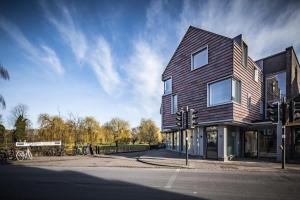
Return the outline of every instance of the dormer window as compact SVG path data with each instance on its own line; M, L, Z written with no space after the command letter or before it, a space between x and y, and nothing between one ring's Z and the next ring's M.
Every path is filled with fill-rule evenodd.
M207 64L208 64L208 48L207 46L198 50L192 54L191 63L191 69L193 70L201 67Z
M247 67L247 62L248 58L247 60L248 56L248 48L245 42L243 42L242 45L242 65L245 67Z
M172 78L169 78L165 80L164 83L164 94L168 94L172 93Z

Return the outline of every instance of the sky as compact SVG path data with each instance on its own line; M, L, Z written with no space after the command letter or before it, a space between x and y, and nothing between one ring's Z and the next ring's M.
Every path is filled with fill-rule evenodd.
M0 62L10 73L10 81L0 80L0 94L4 96L7 106L5 110L0 110L5 125L11 128L10 112L19 102L28 106L28 115L33 127L38 127L37 118L39 114L46 113L53 115L60 115L66 119L71 113L76 116L93 116L102 124L114 117L119 117L128 121L132 127L137 126L142 118L151 118L160 126L160 107L163 90L161 75L189 26L194 26L232 38L240 34L245 38L248 45L249 56L256 60L283 51L288 47L293 46L299 57L300 53L300 1L248 1L244 0L230 1L183 1L173 0L165 1L161 0L146 1L138 0L106 1L94 0L44 1L40 0L8 1L0 0Z

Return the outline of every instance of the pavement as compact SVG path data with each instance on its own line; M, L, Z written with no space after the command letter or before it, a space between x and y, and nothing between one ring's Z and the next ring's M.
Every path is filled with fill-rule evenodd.
M32 160L16 161L9 162L10 165L35 166L45 166L62 167L66 168L71 167L115 167L138 168L167 168L196 169L210 171L259 171L272 171L274 172L279 171L300 173L300 164L287 164L285 170L281 170L281 163L262 161L254 160L232 161L226 161L204 160L197 157L190 157L189 160L188 166L185 165L185 155L175 152L162 149L163 150L152 150L141 152L125 153L121 153L109 155L83 156L74 156L52 157L34 157Z
M188 167L186 164L185 154L180 153L167 150L156 150L154 151L148 151L144 154L138 157L138 161L151 165L155 165L163 167L188 168L192 169L215 170L230 170L253 171L282 171L281 167L282 167L281 163L272 161L263 161L255 159L246 160L246 159L235 161L226 161L208 160L193 156L190 156L188 162ZM289 171L300 172L300 164L291 164L287 163L285 171Z

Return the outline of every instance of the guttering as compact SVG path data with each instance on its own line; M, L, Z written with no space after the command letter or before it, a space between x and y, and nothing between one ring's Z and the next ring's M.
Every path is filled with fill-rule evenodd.
M220 120L205 122L198 123L196 126L204 126L220 124L234 125L247 126L257 126L262 125L269 126L276 125L270 121L252 122L236 121L232 119L228 119L226 120ZM170 132L175 130L179 130L180 129L176 126L165 126L163 130L160 132ZM300 121L299 124L300 126ZM293 125L288 125L291 126Z

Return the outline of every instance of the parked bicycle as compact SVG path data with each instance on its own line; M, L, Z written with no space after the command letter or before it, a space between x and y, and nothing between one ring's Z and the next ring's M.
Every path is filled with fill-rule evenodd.
M16 152L16 156L17 160L23 160L27 159L25 160L30 159L31 161L32 157L33 157L31 152L29 148L25 149L27 150L21 150Z
M0 152L0 161L15 160L16 160L16 156L15 151L16 153L15 149L11 148L12 149L2 149Z

